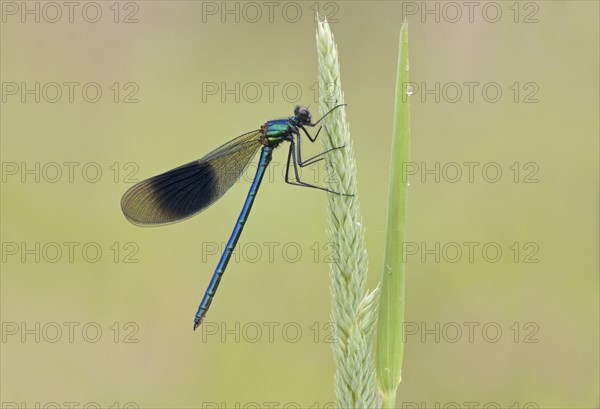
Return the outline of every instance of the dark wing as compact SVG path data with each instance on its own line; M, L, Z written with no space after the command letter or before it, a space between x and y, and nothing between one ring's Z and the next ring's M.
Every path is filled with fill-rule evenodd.
M222 196L238 179L253 157L260 146L260 131L256 130L242 135L219 147L202 158L148 179L138 183L129 189L124 195L121 201L122 210L125 216L131 223L142 226L150 226L167 224L183 220L192 216L207 208Z

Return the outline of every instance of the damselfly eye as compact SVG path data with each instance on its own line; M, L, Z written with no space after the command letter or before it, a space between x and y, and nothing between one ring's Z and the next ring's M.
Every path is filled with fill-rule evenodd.
M296 114L301 121L304 122L310 122L311 118L311 115L307 108L302 107L298 107L296 110Z

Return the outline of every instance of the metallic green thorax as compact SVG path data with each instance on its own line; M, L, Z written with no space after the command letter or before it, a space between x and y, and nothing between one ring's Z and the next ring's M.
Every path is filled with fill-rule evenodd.
M297 118L295 116L288 119L275 120L266 122L261 128L261 131L263 135L263 144L271 147L276 147L283 141L290 138L297 122Z

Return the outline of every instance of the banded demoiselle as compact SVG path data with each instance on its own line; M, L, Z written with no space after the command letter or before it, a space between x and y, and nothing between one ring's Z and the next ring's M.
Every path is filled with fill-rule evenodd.
M201 324L210 306L230 258L247 220L265 171L271 160L273 150L285 141L290 142L285 177L285 181L290 184L314 188L341 195L353 196L300 181L299 167L304 167L323 160L325 154L341 147L335 147L305 160L301 156L301 129L311 142L315 142L321 130L321 126L313 138L305 127L316 127L330 112L344 105L336 105L313 124L308 108L297 106L294 111L294 115L285 119L267 121L259 129L243 134L219 147L200 159L137 183L126 192L121 201L122 210L127 219L133 224L141 226L155 226L173 223L189 218L206 209L226 193L239 178L259 148L262 147L257 170L239 217L196 313L194 321L194 330ZM293 167L295 180L290 179L289 168Z

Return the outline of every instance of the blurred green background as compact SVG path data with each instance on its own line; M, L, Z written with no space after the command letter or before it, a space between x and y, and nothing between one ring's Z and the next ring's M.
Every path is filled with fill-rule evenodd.
M555 1L480 3L398 2L250 2L149 1L80 3L2 2L1 38L2 271L1 276L1 398L2 404L95 403L103 407L189 408L194 407L324 407L334 400L331 337L325 193L285 185L280 174L286 151L276 151L277 167L264 183L239 246L239 260L232 260L202 331L192 332L193 315L220 255L213 250L227 240L250 184L242 180L217 204L195 219L165 227L146 230L129 224L120 212L119 198L132 183L200 157L222 143L271 119L289 115L296 104L318 106L314 12L329 18L339 48L343 86L359 173L359 194L370 260L369 287L376 287L382 267L389 158L399 26L408 17L411 77L416 84L412 97L412 168L407 237L413 253L407 258L406 319L410 326L397 405L431 407L474 402L502 407L592 408L599 405L598 207L599 2ZM93 103L98 88L103 94Z

